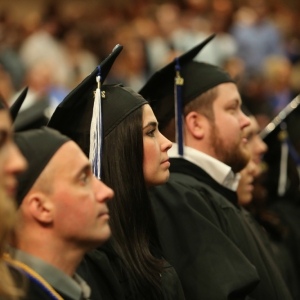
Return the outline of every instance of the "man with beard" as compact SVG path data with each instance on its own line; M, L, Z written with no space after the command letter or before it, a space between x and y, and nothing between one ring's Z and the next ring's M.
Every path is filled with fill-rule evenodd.
M166 258L175 268L180 278L187 299L217 300L226 299L292 299L279 271L271 257L268 242L260 228L246 211L238 205L236 190L240 178L236 174L245 167L249 159L249 154L244 129L251 123L241 110L241 99L234 81L223 69L209 64L191 61L211 37L162 69L155 73L140 91L141 95L149 101L158 120L162 133L171 140L175 141L175 122L177 127L177 142L169 152L171 177L168 182L151 190L152 199L162 246ZM175 85L176 95L182 95L183 118L179 112L174 119L174 86L175 66L176 70L177 83L184 82L180 89ZM183 127L184 144L181 148L180 131ZM176 113L181 103L175 102ZM178 123L182 119L183 126Z

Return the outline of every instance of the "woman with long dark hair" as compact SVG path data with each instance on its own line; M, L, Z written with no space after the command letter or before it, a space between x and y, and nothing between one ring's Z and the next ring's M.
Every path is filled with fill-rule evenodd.
M111 218L111 226L113 234L112 244L116 254L121 258L133 289L140 299L164 299L161 295L162 291L161 282L164 264L162 257L158 255L159 245L150 201L148 197L147 186L165 183L169 176L167 150L173 145L158 130L158 124L150 106L146 103L130 114L111 132L104 138L102 179L115 191L115 197L110 206Z
M114 190L115 196L110 205L110 223L112 231L112 238L100 251L105 253L117 279L121 286L123 299L184 299L180 283L175 271L163 258L161 251L151 206L146 187L165 183L169 176L169 164L167 152L173 145L158 130L158 124L152 110L147 101L131 89L118 85L102 86L101 93L104 97L101 101L102 105L103 129L103 147L102 151L101 180ZM90 127L94 105L93 92L95 88L94 79L91 78L91 88L83 90L77 87L64 101L57 109L50 121L49 126L56 128L76 141L87 155L90 154ZM91 268L96 264L99 256L99 250L88 255Z

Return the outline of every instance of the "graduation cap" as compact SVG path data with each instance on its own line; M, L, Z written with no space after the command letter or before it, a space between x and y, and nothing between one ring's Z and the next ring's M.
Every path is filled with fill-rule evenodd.
M25 110L19 112L20 109L27 95L28 87L26 87L15 101L11 106L9 110L14 124L14 131L17 132L40 128L41 126L45 126L48 122L49 119L47 115L47 112L49 104L47 98L42 98L37 101Z
M49 101L47 97L44 97L39 99L34 103L27 108L19 112L14 122L14 131L16 132L20 132L32 129L37 129L43 126L46 126L49 120L48 114L49 106Z
M21 93L9 109L9 110L13 124L14 122L14 127L16 127L15 124L16 119L19 113L19 111L26 97L28 91L28 87L26 87ZM1 96L0 98L0 109L8 109L8 105L7 104Z
M22 105L27 95L28 89L28 87L26 87L21 93L19 96L11 106L9 110L13 121L14 122L17 117L17 116Z
M92 164L94 173L97 178L101 179L101 144L97 140L101 134L101 141L119 124L131 113L138 108L148 102L141 96L128 87L124 87L120 84L112 85L104 85L99 89L97 80L99 70L97 67L95 71L86 78L68 95L56 109L49 122L48 126L56 129L73 139L81 148L89 158ZM105 79L114 61L122 49L116 48L118 52L113 51L110 56L103 61L100 65L102 74L101 79L101 83ZM97 93L102 95L100 102L97 98ZM98 116L103 119L97 125ZM99 105L101 105L102 115L99 111ZM96 97L94 94L96 89Z
M158 120L161 130L167 125L174 116L176 116L177 126L177 136L182 134L182 111L183 107L200 95L210 89L222 83L234 81L226 71L216 66L202 62L192 61L195 57L216 35L212 35L201 43L187 52L177 58L172 62L152 75L152 76L146 83L139 92L150 104ZM182 155L180 152L183 148L183 139L179 143L179 154ZM174 93L174 76L175 78L175 96Z
M298 131L300 124L300 95L298 95L260 132L260 136L268 146L268 151L264 156L264 161L267 162L269 175L267 179L267 187L271 198L292 197L299 195L300 163L300 146L299 131Z
M28 167L25 171L17 175L18 185L16 199L19 206L26 195L32 187L42 172L53 156L62 145L70 140L69 138L61 134L57 131L46 127L41 127L43 128L30 130L15 134L14 137L15 142L23 155L27 161Z
M21 106L25 99L27 94L28 88L27 86L21 93L14 103L9 109L12 120L14 122L17 116ZM8 109L8 106L4 99L3 99L1 95L0 96L0 109Z

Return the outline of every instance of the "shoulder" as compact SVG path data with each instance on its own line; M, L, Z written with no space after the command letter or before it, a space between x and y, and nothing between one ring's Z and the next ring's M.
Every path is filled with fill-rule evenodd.
M196 179L189 175L177 173L173 173L170 177L169 181L163 185L157 186L150 189L149 191L151 199L155 202L164 201L172 203L172 205L179 205L185 202L192 204L194 201L199 202L204 202L211 206L217 206L222 209L226 208L230 208L235 209L235 206L227 200L227 198L221 194L212 187L206 183Z
M26 291L25 296L22 298L20 299L25 300L51 300L54 298L38 284L32 280L29 280Z
M30 276L29 275L28 273L9 263L8 267L13 278L15 283L16 283L17 287L23 291L23 296L19 299L22 300L52 300L54 296L51 293L47 288L45 288L42 282L35 278ZM65 300L69 299L64 297ZM53 292L57 292L53 290Z
M90 286L92 290L92 295L91 299L100 299L94 296L100 294L102 299L125 299L120 280L120 274L123 274L121 266L119 257L105 245L100 248L92 250L85 255L84 259L77 270L80 276L84 278Z
M157 197L168 198L169 196L176 197L181 197L189 193L201 194L202 187L201 182L200 182L193 177L189 175L177 173L171 173L169 180L165 183L165 184L153 187L149 190L150 196L155 198Z

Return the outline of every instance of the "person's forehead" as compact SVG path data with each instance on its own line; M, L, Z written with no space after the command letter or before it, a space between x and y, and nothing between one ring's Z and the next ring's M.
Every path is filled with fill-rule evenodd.
M146 123L150 121L156 121L156 118L151 107L149 106L151 105L145 104L147 105L143 105L142 110L143 108L143 123Z
M86 156L84 155L82 151L79 147L75 142L70 140L61 146L58 150L55 155L56 156L58 161L69 160L75 160L78 158L82 158L87 160Z
M236 84L230 82L228 83L224 83L217 85L218 93L217 97L214 102L216 105L223 104L221 103L226 104L227 102L238 101L241 105L241 98L238 90Z
M88 159L79 147L74 141L68 141L60 147L51 159L48 164L49 166L50 164L51 169L58 171L62 174L68 174L72 175L74 173L83 165L88 163Z

